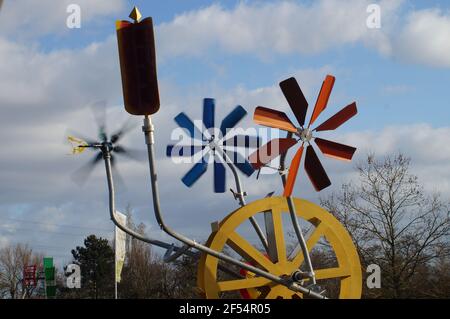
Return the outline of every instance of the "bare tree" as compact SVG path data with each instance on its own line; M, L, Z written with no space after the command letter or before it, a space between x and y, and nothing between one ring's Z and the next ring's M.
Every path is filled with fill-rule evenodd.
M350 232L357 247L364 266L374 263L379 265L382 271L382 288L377 294L369 293L375 297L383 297L396 298L426 296L423 282L425 278L416 278L418 273L435 266L436 261L442 258L446 259L450 256L449 239L450 229L449 204L442 201L439 195L435 194L431 195L426 194L419 182L417 177L409 173L410 165L410 159L401 154L390 156L378 161L374 155L369 155L364 163L358 165L359 183L349 183L343 185L341 191L332 195L326 199L322 199L322 204L344 224Z
M36 254L27 245L17 244L16 245L7 247L0 249L0 295L4 298L18 299L22 298L30 298L33 294L35 287L26 287L23 278L23 273L26 266L33 265L39 266L43 260L42 255Z
M195 298L199 296L195 289L196 285L196 269L197 261L188 257L181 257L176 262L169 264L164 262L160 255L154 252L151 245L135 239L128 236L127 253L126 260L122 274L122 281L119 286L119 297L124 298ZM127 207L127 221L130 228L141 234L145 234L145 224L136 225L133 221L131 208Z

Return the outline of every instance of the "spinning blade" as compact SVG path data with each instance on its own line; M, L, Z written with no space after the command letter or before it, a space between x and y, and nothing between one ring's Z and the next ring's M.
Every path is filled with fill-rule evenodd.
M280 87L293 112L297 119L298 123L302 126L304 125L307 111L308 107L308 103L301 90L295 78L292 77L286 80L285 80L280 83Z
M98 128L98 137L101 141L102 142L106 142L107 140L106 123L106 101L104 100L99 100L90 105L90 107L94 115L94 118L97 124Z
M182 181L186 186L190 187L206 172L208 164L204 157L202 160L194 165L185 175L182 179Z
M278 139L274 139L270 141L266 144L261 147L256 151L249 156L249 160L254 169L257 170L270 162L281 154L285 153L286 151L297 143L297 140L292 138L280 138Z
M181 112L181 113L177 115L174 119L177 124L188 132L190 137L196 139L200 139L201 136L202 138L202 132L199 131L199 130L185 113Z
M298 150L295 155L291 163L291 165L289 169L288 178L287 178L283 196L284 196L288 197L292 195L292 193L295 183L303 152L304 148L303 144Z
M94 115L99 131L98 137L101 141L97 141L90 139L82 139L71 136L68 136L68 140L73 146L72 154L77 154L82 152L86 149L97 150L98 152L94 158L78 169L71 176L73 181L80 186L82 186L91 174L95 166L101 161L103 156L101 148L109 148L111 155L111 165L116 178L117 184L125 185L118 172L115 166L116 159L115 154L127 157L134 160L139 161L143 160L148 154L144 151L126 148L116 143L127 133L135 127L129 118L110 138L108 135L106 129L106 102L102 100L91 104L90 107ZM81 136L79 133L77 136Z
M98 163L102 160L103 156L101 152L99 152L95 157L71 174L71 178L77 185L82 186L83 186L86 181L92 173L93 170Z
M136 127L137 127L136 123L133 123L132 119L130 118L127 119L129 120L126 120L120 129L114 133L111 137L111 143L116 143L125 135Z
M311 145L307 147L305 161L305 169L316 191L320 191L331 185L331 182L328 177L319 159L312 146Z
M235 127L239 121L243 119L247 114L246 110L241 106L239 104L235 109L228 114L223 120L221 124L220 129L221 132L223 137L225 137L227 133L227 129L228 130Z
M123 156L127 157L136 161L144 161L148 153L142 150L132 149L122 147L124 146L116 145L118 146L114 146L112 151Z
M327 75L323 83L318 97L316 103L310 122L308 126L309 127L312 125L321 113L327 106L335 81L335 77L330 75Z
M233 153L229 156L232 160L234 165L243 173L247 176L251 176L254 172L255 171L252 165L238 152L232 152L230 153ZM227 152L228 155L230 152Z
M347 106L330 118L313 130L318 131L327 131L336 129L346 122L350 119L357 114L357 109L356 104L354 101L353 103Z
M217 193L224 193L225 191L226 182L225 178L226 174L225 168L221 161L219 159L215 159L214 162L214 191Z
M356 150L356 148L324 139L316 138L315 142L324 155L333 158L346 161L351 161L352 158Z
M295 133L297 132L297 129L284 112L278 111L264 107L258 106L255 110L253 119L255 123L269 127L276 128Z
M205 127L207 130L214 127L215 109L215 103L214 99L209 98L205 98L203 103L203 123Z

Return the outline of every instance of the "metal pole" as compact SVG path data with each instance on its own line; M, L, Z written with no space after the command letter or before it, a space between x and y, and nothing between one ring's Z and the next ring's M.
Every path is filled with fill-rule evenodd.
M287 199L291 220L301 249L305 259L309 274L308 275L311 279L313 285L317 284L309 252L303 233L297 219L295 207L291 195ZM280 171L282 172L281 177L283 185L284 187L286 183L286 177L284 173L286 168L285 164L285 160L287 155L287 151L286 153L282 154L280 158ZM286 138L292 138L293 134L289 131Z
M167 249L172 249L176 252L184 248L172 245L158 240L146 237L127 227L123 225L118 222L115 216L116 207L115 202L115 193L111 165L111 157L110 150L105 147L102 147L103 156L105 164L105 168L107 177L109 196L109 203L110 217L116 227L117 227L129 235L137 239L147 243L161 247ZM192 257L197 257L197 254L190 251L185 251L184 253Z
M118 299L118 292L117 275L117 238L116 234L117 230L115 225L114 227L114 241L115 247L114 251L115 251L114 257L115 255L114 266L114 274L115 292L115 299Z
M166 249L167 251L171 251L172 255L168 256L165 261L169 262L173 261L183 254L193 258L199 258L199 252L193 252L189 250L190 246L185 245L182 247L178 247L173 244L169 244L161 241L145 237L138 233L120 224L115 217L114 211L116 212L114 183L112 174L110 158L110 150L107 148L102 148L105 164L106 173L108 182L109 200L109 206L111 218L115 226L127 233L129 235L137 239L150 244ZM223 265L219 264L218 267L221 270L231 275L236 278L242 278L242 275L231 270L227 268Z
M246 206L245 197L245 193L242 189L241 182L237 171L235 166L232 161L226 153L221 147L214 143L213 142L213 146L216 151L219 151L225 160L227 164L231 170L235 180L236 188L236 196L241 206ZM269 252L269 247L267 239L255 218L252 215L249 219L251 223L263 245L266 251Z
M283 285L294 291L300 292L313 297L321 299L325 299L325 297L317 293L294 282L292 278L280 277L235 259L229 256L214 250L195 241L190 239L185 236L174 231L166 225L163 219L160 208L159 195L154 152L154 127L149 117L145 115L144 124L142 128L145 136L145 142L147 146L149 161L150 176L151 180L153 204L155 216L160 227L169 235L191 247L237 266L245 269L279 284Z
M295 206L294 204L291 196L290 195L287 199L290 215L294 229L300 245L302 252L303 253L308 270L309 273L307 274L311 279L313 285L317 284L316 283L315 275L312 264L308 248L301 229L297 219Z

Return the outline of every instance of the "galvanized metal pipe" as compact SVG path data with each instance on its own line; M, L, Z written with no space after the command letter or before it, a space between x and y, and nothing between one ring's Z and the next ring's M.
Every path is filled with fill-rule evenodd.
M158 246L167 249L172 249L176 252L182 250L184 254L186 254L192 257L197 257L197 254L190 251L184 251L184 249L180 247L174 246L172 248L172 245L158 240L146 237L131 229L126 226L119 223L116 218L115 214L116 210L115 201L115 193L112 173L111 164L111 155L109 149L102 149L103 156L105 164L108 185L109 195L109 205L110 215L111 219L116 226L123 231L129 235L135 238L144 242Z
M246 205L245 198L245 193L242 188L240 179L237 171L235 166L232 161L226 153L220 146L214 145L216 151L219 151L225 160L226 164L228 165L231 170L235 180L236 188L236 196L238 197L239 203L242 207ZM264 247L267 252L269 251L269 247L267 239L264 234L262 230L256 220L252 215L249 219L258 236Z
M295 207L292 198L288 196L287 201L288 205L291 219L298 242L304 256L305 260L308 270L309 274L308 274L312 281L312 284L315 285L316 283L315 275L312 263L307 245L297 218ZM280 156L280 171L282 172L281 177L283 186L287 185L286 184L286 177L284 173L286 167L285 163L287 151ZM293 134L289 131L286 138L292 138Z
M313 285L317 284L316 283L315 275L312 264L308 248L298 221L296 214L296 209L291 196L286 198L288 204L291 220L300 246L303 254L308 271L308 277L310 277Z

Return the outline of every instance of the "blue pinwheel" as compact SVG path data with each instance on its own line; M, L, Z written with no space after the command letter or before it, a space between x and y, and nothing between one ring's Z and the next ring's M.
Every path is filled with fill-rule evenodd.
M224 193L226 186L225 175L226 177L225 165L227 165L227 157L245 176L252 176L254 169L251 164L238 152L238 148L258 148L260 144L260 138L256 136L233 134L231 130L248 114L242 106L238 105L223 119L219 128L215 128L215 100L210 98L203 99L203 129L198 128L194 123L183 111L174 118L175 122L188 133L191 139L191 145L168 145L166 151L167 157L192 157L199 152L202 152L202 158L183 176L182 181L186 186L191 187L207 170L210 156L214 156L214 192L219 193Z

